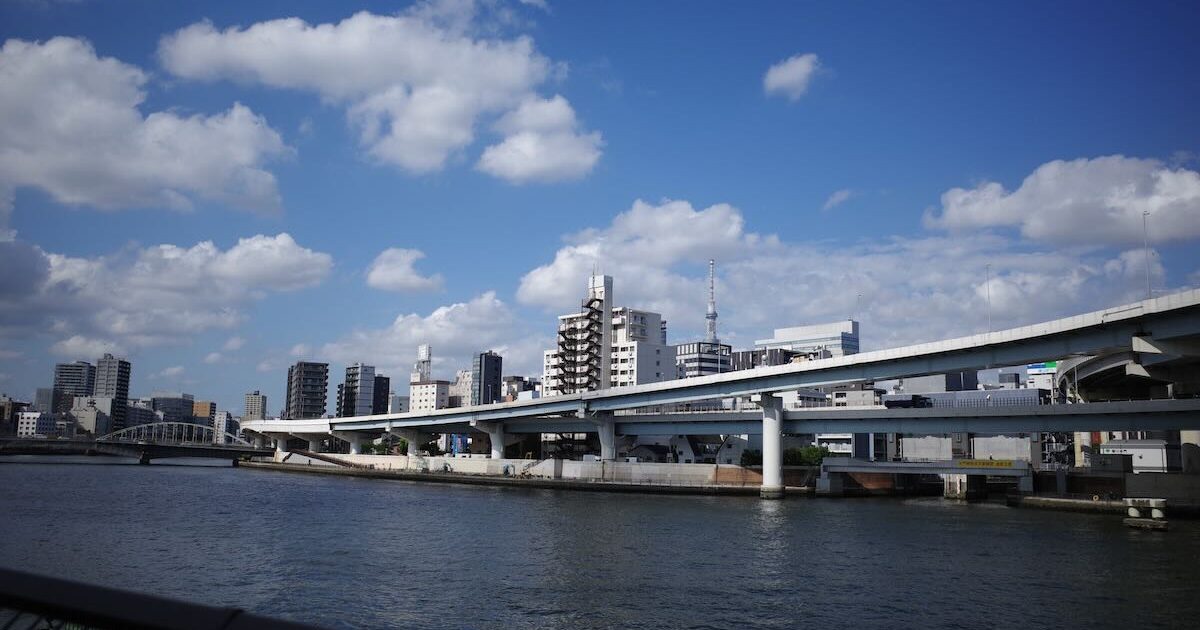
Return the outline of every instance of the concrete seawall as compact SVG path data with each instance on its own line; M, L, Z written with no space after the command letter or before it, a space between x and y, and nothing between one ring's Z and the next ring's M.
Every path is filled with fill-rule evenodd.
M244 467L324 474L334 474L372 478L483 485L613 491L690 494L758 495L761 484L761 473L755 469L729 465L701 464L667 464L632 462L590 462L548 459L544 460L328 454L310 457L302 453L280 453L270 462L257 461L246 463ZM808 493L811 489L815 468L796 467L785 471L784 480L792 494Z

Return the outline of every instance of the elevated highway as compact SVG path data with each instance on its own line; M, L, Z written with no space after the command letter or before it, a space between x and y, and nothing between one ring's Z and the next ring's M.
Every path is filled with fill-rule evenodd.
M615 434L752 433L763 435L763 496L780 495L781 435L786 432L997 432L1090 429L1134 426L1150 413L1164 426L1195 425L1196 408L1188 401L1165 401L1157 407L1107 407L1108 411L1071 411L1068 406L1038 407L1019 412L1010 408L957 410L859 410L846 415L785 410L777 393L796 389L851 382L869 382L945 372L1034 363L1078 355L1100 356L1146 348L1192 348L1200 341L1200 289L1012 329L849 356L629 387L609 389L523 401L401 414L294 421L271 420L243 422L243 429L274 439L279 446L289 437L337 436L350 442L353 453L364 439L388 432L405 437L414 448L429 433L480 431L490 435L494 456L500 457L507 432L597 432L601 445L601 460L615 459ZM662 414L624 415L634 410L723 398L748 398L760 409L752 415Z

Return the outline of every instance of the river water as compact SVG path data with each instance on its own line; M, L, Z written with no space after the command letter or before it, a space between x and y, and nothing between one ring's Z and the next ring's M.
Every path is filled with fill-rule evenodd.
M934 499L792 499L771 503L754 498L662 496L424 484L205 466L33 463L34 459L10 457L0 462L0 565L335 627L390 628L664 628L884 628L1200 627L1200 522L1176 520L1168 533L1127 530L1118 516L1013 509L995 504L957 504Z

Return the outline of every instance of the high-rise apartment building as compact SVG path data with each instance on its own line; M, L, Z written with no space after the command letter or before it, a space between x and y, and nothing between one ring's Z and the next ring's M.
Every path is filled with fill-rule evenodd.
M260 393L259 389L244 395L244 420L262 420L266 419L267 409L267 396Z
M325 416L328 385L328 364L304 361L299 361L288 369L288 383L284 410L285 419L301 419L320 418Z
M559 316L558 347L544 352L543 377L543 396L671 380L677 377L675 347L666 345L666 323L658 313L611 305L613 280L608 276L593 276L589 282L589 296L584 299L581 312Z
M502 376L502 357L491 350L477 355L473 358L470 405L490 404L501 401L503 397Z
M106 353L97 361L95 382L93 394L97 397L108 398L112 399L111 421L113 430L119 430L126 427L126 413L131 372L131 363L124 359L115 357L111 354Z
M57 413L67 413L73 405L75 396L89 396L93 394L96 377L96 367L84 361L78 361L73 363L65 363L57 364L54 371L52 412Z
M388 413L390 405L390 378L385 376L376 375L374 379L374 391L371 414L375 415Z
M336 415L340 417L365 416L373 414L375 377L375 367L359 363L355 363L345 368L344 382L338 386L337 406Z

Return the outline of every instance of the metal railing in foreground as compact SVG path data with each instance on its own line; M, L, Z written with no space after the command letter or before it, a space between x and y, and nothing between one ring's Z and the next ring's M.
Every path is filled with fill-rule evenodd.
M72 628L121 629L158 629L233 630L246 629L283 630L313 630L314 626L254 615L237 608L209 606L0 568L0 629Z

